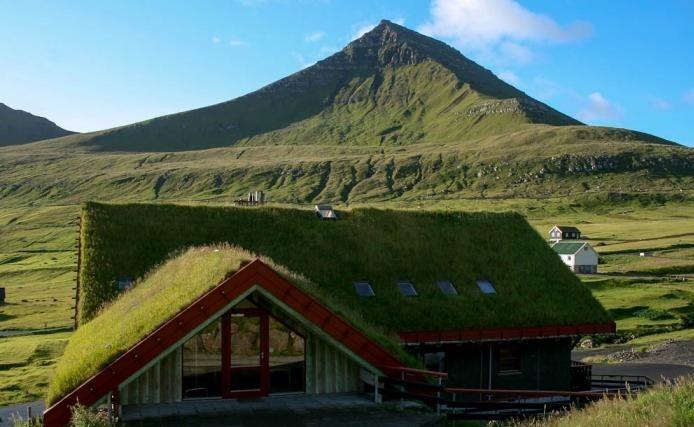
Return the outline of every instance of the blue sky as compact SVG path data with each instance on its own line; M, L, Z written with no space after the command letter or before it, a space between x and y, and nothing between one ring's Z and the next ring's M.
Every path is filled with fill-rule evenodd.
M636 129L694 146L694 24L694 1L610 0L400 0L376 1L344 0L110 1L62 1L0 0L0 102L47 117L70 130L87 131L112 127L228 100L263 86L333 53L384 17L448 42L513 85L562 111L588 123Z

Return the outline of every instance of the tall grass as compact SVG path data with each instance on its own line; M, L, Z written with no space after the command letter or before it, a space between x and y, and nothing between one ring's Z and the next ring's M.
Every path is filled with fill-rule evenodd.
M599 427L608 426L612 427L657 426L689 427L694 425L694 376L671 383L665 383L645 393L634 396L630 395L619 399L604 399L582 410L575 410L560 414L555 414L543 419L536 419L523 422L516 422L506 423L510 427Z
M240 250L208 248L194 248L189 250L182 256L173 258L144 278L136 287L125 293L102 311L102 315L83 325L74 334L56 368L55 374L49 385L47 393L47 403L51 404L81 383L155 329L202 294L216 285L228 274L238 269L243 260L253 259L251 255Z

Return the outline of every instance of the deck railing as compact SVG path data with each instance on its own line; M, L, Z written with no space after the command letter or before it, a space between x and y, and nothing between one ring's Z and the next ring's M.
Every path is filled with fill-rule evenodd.
M655 383L649 378L644 376L607 375L590 376L591 366L578 362L571 365L582 382L581 386L588 386L587 390L540 390L492 389L447 387L445 383L448 378L448 373L398 367L386 367L381 369L386 376L371 375L370 380L364 380L373 390L375 401L398 400L402 409L408 399L422 402L434 408L437 413L444 413L450 419L503 419L511 417L535 414L578 406L604 398L612 398L642 391Z

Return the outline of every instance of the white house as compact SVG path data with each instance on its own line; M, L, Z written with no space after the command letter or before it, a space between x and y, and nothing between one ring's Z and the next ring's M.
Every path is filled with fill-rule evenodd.
M562 260L570 269L576 273L592 274L597 273L598 255L591 245L585 242L557 242L552 247Z
M571 226L561 226L555 225L549 232L551 242L558 242L562 240L568 239L573 240L577 240L581 238L581 233L579 229L575 227Z

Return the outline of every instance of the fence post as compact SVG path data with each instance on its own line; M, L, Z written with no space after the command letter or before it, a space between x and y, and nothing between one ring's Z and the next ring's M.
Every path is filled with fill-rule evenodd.
M400 385L400 410L404 410L404 398L405 388L404 384L405 378L405 372L401 370L401 374L400 376L403 383L403 384Z
M379 376L378 374L374 374L374 402L376 403L380 403L379 400Z
M437 391L437 395L436 414L439 415L441 414L441 395L442 377L439 376L437 382L439 387Z

